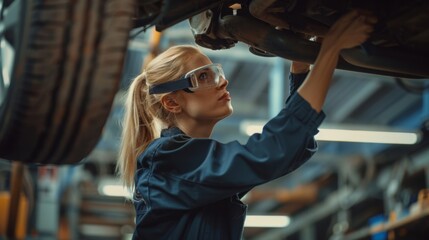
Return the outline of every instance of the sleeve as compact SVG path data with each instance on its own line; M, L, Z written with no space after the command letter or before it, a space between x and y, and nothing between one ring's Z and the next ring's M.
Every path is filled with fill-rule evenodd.
M291 72L289 74L289 83L290 81L289 87L289 91L290 95L293 95L301 85L303 83L309 72L303 73L295 74Z
M154 159L156 159L154 173L162 175L159 179L168 179L163 184L163 190L167 195L173 191L181 196L182 202L187 200L201 204L214 199L222 199L237 193L247 191L256 186L282 176L292 171L301 165L312 156L317 149L317 145L314 139L318 127L324 118L324 112L317 113L299 94L294 94L286 104L285 108L265 125L261 134L255 134L250 137L247 143L243 145L236 141L224 144L210 139L198 139L190 138L184 135L179 135L159 146ZM186 192L185 196L176 191ZM164 188L171 185L170 190Z

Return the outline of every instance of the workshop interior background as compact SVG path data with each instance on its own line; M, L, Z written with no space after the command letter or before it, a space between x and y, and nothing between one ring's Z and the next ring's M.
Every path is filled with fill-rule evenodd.
M243 239L300 239L304 240L325 239L418 239L426 233L429 225L429 149L428 145L429 113L429 79L408 80L406 84L392 77L341 70L336 70L324 109L326 117L321 129L343 129L417 133L418 140L408 144L329 141L319 140L319 150L307 163L291 174L252 190L243 200L249 206L248 215L279 216L279 222L264 226L257 222L251 225L249 221L244 231ZM110 114L96 147L80 163L68 165L47 165L27 164L23 170L19 208L16 214L15 238L78 239L130 239L134 228L134 211L131 201L126 199L131 195L122 188L115 172L124 108L124 95L133 78L141 72L145 60L153 53L178 44L196 44L188 23L184 21L160 33L152 28L138 34L129 41L119 90L116 94ZM217 125L212 137L222 142L237 140L244 143L251 133L281 109L288 94L288 75L291 61L276 57L263 57L252 54L246 44L239 43L234 48L216 51L200 48L213 62L222 64L228 83L235 113ZM0 159L0 239L6 239L7 225L10 218L8 214L11 195L11 184L14 161Z

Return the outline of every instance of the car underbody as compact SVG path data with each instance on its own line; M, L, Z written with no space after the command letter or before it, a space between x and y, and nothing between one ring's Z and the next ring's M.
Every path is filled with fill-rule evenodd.
M263 56L277 56L291 60L304 62L313 63L320 48L320 43L308 39L315 36L322 39L332 24L342 15L352 9L363 9L368 10L375 14L379 20L370 39L359 47L342 51L337 68L354 71L409 78L425 78L429 76L429 69L426 61L426 56L429 52L429 3L425 1L371 1L307 0L303 1L287 0L220 1L206 0L207 1L145 1L140 3L140 9L138 18L135 22L136 26L145 28L155 25L158 30L162 30L188 18L197 44L210 49L219 49L232 48L237 41L248 44L252 53Z

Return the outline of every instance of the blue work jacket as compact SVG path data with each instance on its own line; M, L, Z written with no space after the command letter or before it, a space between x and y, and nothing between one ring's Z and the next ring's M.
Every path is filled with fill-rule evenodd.
M291 77L292 94L288 99L284 108L280 113L266 124L261 134L253 134L244 145L236 141L225 143L221 143L215 140L206 138L191 138L176 127L163 130L160 138L154 140L138 158L135 182L134 203L136 211L136 228L132 239L159 240L163 239L206 240L236 240L241 239L247 206L240 201L241 197L254 187L280 177L296 169L312 156L317 149L317 145L314 139L318 127L324 118L324 112L318 113L295 91L306 75Z

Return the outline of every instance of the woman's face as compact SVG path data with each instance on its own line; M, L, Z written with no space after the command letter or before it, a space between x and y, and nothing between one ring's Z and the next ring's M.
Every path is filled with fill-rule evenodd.
M205 89L197 90L192 93L181 91L176 92L178 101L182 109L182 114L198 122L216 122L230 115L233 110L231 103L231 98L226 88L228 84L228 81L222 77L220 77L218 86ZM202 54L198 54L187 63L187 71L191 71L199 67L207 65L212 63L208 57Z

